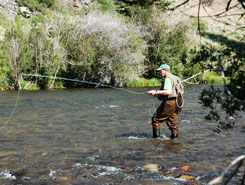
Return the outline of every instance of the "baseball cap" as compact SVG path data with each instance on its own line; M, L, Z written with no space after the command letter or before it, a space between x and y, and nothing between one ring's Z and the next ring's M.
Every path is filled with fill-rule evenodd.
M166 69L170 70L170 66L167 64L162 64L159 68L155 69L158 71L163 70L161 69Z

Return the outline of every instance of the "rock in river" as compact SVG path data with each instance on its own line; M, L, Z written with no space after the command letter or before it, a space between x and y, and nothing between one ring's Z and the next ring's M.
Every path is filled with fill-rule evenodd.
M163 168L159 165L157 164L147 164L149 165L145 165L143 168L148 171L153 172L157 172Z

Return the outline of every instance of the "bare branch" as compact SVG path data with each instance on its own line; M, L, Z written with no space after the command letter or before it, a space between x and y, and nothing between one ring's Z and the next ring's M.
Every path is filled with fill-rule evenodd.
M186 0L186 1L172 8L170 8L167 10L173 11L180 7L181 6L189 2L189 0Z
M197 76L201 75L201 74L205 73L211 70L205 70L205 71L200 72L186 79L181 81L181 82L184 82L187 83L188 80L192 79L192 78L195 78ZM189 83L189 82L188 83Z
M198 31L201 36L200 20L200 10L201 4L201 0L199 0L198 11Z
M209 182L208 185L222 184L226 185L237 172L239 168L240 168L243 163L244 158L245 160L245 155L242 155L240 156L231 162L230 164L224 172L218 177ZM236 167L229 176L227 180L224 180L225 176L230 169L234 166L236 166L234 165L239 164Z
M240 1L238 0L241 4L244 10L245 10L245 5L243 3L245 2L241 0Z
M230 10L229 9L230 4L232 0L229 0L226 7L226 11Z

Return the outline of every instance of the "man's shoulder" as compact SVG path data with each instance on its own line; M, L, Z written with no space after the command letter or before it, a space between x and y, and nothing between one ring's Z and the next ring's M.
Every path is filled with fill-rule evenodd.
M173 78L174 78L172 74L169 75L165 77L165 81L171 81L171 84L173 82Z

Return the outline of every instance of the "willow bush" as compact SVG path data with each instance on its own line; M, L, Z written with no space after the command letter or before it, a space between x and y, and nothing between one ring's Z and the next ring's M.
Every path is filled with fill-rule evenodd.
M80 79L117 85L123 85L132 80L136 79L145 72L145 68L144 64L146 44L141 37L142 34L136 26L125 19L125 18L115 14L108 13L104 13L97 11L92 11L81 19L78 17L72 17L68 20L67 28L65 31L67 34L65 39L66 41L67 58L69 63L68 68L67 75L71 77L76 77Z
M20 86L20 81L21 73L28 69L31 64L31 56L30 49L28 43L28 33L29 33L28 29L24 27L20 19L17 17L15 24L11 24L6 30L4 39L4 43L1 48L4 56L6 58L8 69L9 88L13 88L18 89Z
M54 17L48 23L44 23L34 26L31 30L29 36L29 44L31 49L34 68L32 71L36 74L46 75L51 76L56 76L62 70L66 69L66 51L64 48L61 38L62 38L61 34L62 30L62 22L60 18ZM53 85L53 83L49 84L47 79L39 79L38 82L41 88L46 88L48 84L51 88Z
M9 72L10 74L9 67L7 61L7 59L3 54L1 50L0 52L0 90L3 89L5 89L9 87Z
M54 7L55 3L55 0L17 0L17 3L21 6L26 6L32 11L41 11L41 12L45 10L45 8L50 8Z
M147 7L137 6L131 7L130 17L138 24L143 25L141 26L148 34L144 34L144 40L147 40L148 51L145 63L147 67L147 71L143 76L147 78L152 78L157 75L155 69L163 63L167 63L171 66L173 74L181 75L183 70L182 60L185 60L186 53L187 53L190 45L189 42L189 36L193 30L190 23L187 23L185 20L178 16L171 18L162 10L162 8L156 5Z

